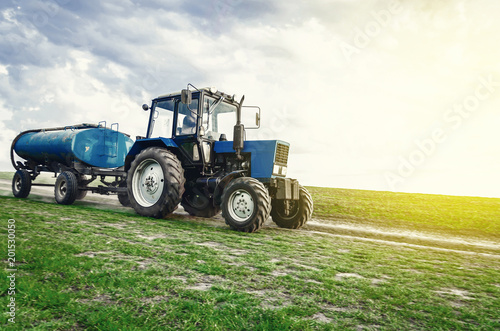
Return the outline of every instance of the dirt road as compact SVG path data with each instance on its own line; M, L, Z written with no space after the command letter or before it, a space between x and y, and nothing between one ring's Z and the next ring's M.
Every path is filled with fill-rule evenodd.
M285 231L305 231L311 234L318 234L348 238L359 240L374 241L386 244L401 245L469 254L477 254L500 258L500 243L488 240L483 240L476 238L443 236L435 233L425 233L414 230L392 229L383 229L340 221L336 224L327 223L319 219L313 219L303 228L299 230L293 230L281 229ZM89 193L85 199L75 203L93 207L100 209L117 210L134 213L133 209L121 206L115 195L101 195ZM180 205L174 213L176 219L201 222L214 226L226 227L225 223L220 214L210 220L189 216ZM53 187L33 186L29 198L34 200L55 203ZM0 196L12 196L11 187L11 181L0 179ZM264 225L268 227L277 228L270 218ZM47 177L45 182L53 180Z

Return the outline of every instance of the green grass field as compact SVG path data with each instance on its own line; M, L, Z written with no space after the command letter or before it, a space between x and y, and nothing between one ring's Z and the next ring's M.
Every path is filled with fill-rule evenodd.
M474 237L500 241L500 199L494 198L467 197L423 194L412 194L362 190L308 187L314 202L314 208L313 219L319 219L324 223L370 226L382 229L393 229L414 230L439 234ZM54 183L55 179L46 174L36 181L43 183ZM13 176L13 172L0 172L0 179L11 180Z
M426 231L448 235L461 235L493 239L500 242L500 199L422 194L415 194L358 190L309 187L314 201L314 217L333 223L340 222L350 224L359 224L391 229L398 228L411 230Z
M245 234L231 231L223 224L177 215L173 219L159 220L137 216L127 211L101 210L82 202L72 206L63 206L35 200L0 197L1 231L0 250L5 266L0 277L6 280L7 256L7 219L16 219L16 325L9 324L5 312L0 322L3 328L53 330L156 330L171 329L204 330L374 330L378 329L395 330L461 329L492 330L500 328L500 255L451 252L422 247L366 241L300 230L294 231L268 227L255 234ZM369 195L358 203L353 196L349 207L347 190L344 194L345 200L331 207L327 204L330 192L340 192L344 190L327 191L319 200L317 191L313 188L318 215L330 215L332 220L344 216L360 221L362 215L371 222L381 222L387 217L404 223L405 215L397 212L397 203L385 211L370 210L370 205L381 206L380 202L370 203L368 196L377 196L374 192L353 191L353 195L361 193ZM421 197L416 196L408 222L419 225L418 213L423 214ZM0 305L7 311L8 282L1 281ZM442 216L439 227L461 228ZM324 208L339 208L337 215L331 216ZM481 230L480 226L465 222L467 229ZM488 211L477 206L478 213L487 218ZM486 232L497 236L494 224ZM490 206L492 215L498 211Z

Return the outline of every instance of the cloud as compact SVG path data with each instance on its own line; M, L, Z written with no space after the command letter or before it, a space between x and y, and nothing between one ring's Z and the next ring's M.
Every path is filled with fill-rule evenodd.
M260 105L263 111L261 130L247 132L250 139L284 139L293 145L289 174L308 184L379 189L389 189L383 174L397 169L400 157L405 157L415 149L415 140L425 139L436 128L450 129L443 115L474 92L480 77L491 76L500 82L500 48L496 43L499 24L496 17L500 4L494 0L466 1L296 1L292 2L224 0L202 1L97 1L49 0L45 1L14 1L0 3L0 75L1 153L5 156L0 164L1 169L9 169L8 147L16 132L27 129L97 121L120 122L122 131L142 136L146 129L146 113L141 111L140 105L161 94L181 89L189 82L199 86L216 86L230 94L246 95L246 104ZM463 161L465 157L489 164L499 159L488 154L500 137L496 130L482 130L493 122L500 102L500 90L495 90L463 123L462 129L447 131L449 139L397 189L409 191L424 191L424 187L416 182L426 182L428 192L443 192L449 183L470 175L471 163ZM444 177L442 184L424 178L434 178L437 172ZM493 169L487 168L492 183L499 180ZM458 194L467 194L466 186L473 183L473 175L470 180ZM477 152L464 155L458 146Z

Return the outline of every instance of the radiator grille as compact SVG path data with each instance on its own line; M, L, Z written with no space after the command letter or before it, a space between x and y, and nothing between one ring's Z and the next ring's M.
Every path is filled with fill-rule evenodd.
M275 163L282 165L287 165L289 150L289 146L282 144L278 143L277 145L276 152Z

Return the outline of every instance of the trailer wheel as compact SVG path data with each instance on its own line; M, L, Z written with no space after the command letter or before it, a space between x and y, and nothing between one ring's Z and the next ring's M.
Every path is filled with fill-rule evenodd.
M188 191L184 194L182 200L181 204L186 212L193 216L208 218L212 217L218 214L222 210L218 207L214 207L213 200L207 197L196 189Z
M118 195L118 199L120 203L123 207L131 207L131 205L129 197L127 193L119 193Z
M12 185L12 191L14 196L18 198L25 198L29 195L31 188L31 178L30 174L27 170L21 169L22 170L17 170L13 178Z
M228 225L235 230L245 232L254 232L260 229L265 221L269 218L271 207L271 202L268 191L264 185L256 179L249 177L241 177L233 180L226 187L222 195L222 215Z
M84 199L87 195L88 191L86 190L82 190L78 189L77 193L76 200L80 200Z
M77 178L75 174L69 171L64 171L57 177L54 190L55 194L55 199L58 204L69 205L73 203L76 199L78 195L78 182Z
M118 193L118 199L121 205L125 207L131 207L131 205L129 197L127 192L123 193ZM118 186L120 187L126 187L125 183L123 183Z
M84 199L87 195L88 191L86 190L78 189L77 193L76 200L80 200ZM85 186L85 187L87 186L83 185L83 182L87 180L86 176L84 175L80 175L78 181L78 186L80 187Z
M139 153L131 164L127 178L127 187L131 205L139 215L159 218L163 218L170 214L176 209L182 198L185 183L184 172L181 163L173 153L164 148L150 147Z
M273 200L272 205L271 216L274 222L280 227L285 228L296 229L302 227L311 218L313 209L313 203L310 193L303 187L299 185L299 200L295 201L287 201L290 204L288 214L286 211L286 200Z

